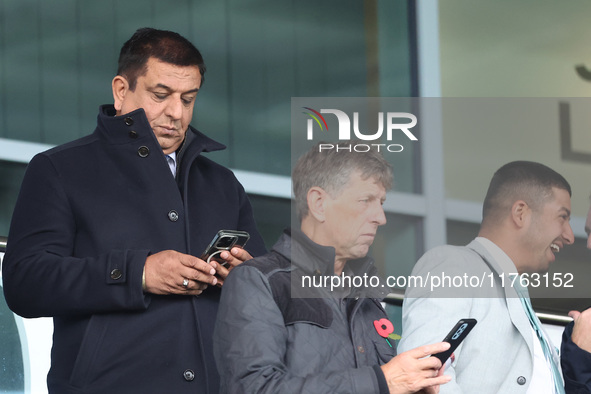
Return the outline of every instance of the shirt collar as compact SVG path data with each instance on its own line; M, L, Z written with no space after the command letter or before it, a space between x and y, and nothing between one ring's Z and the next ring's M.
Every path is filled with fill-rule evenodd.
M172 160L169 161L167 158L167 162L171 171L173 175L176 175L176 169L177 165L176 156L176 152L172 152L172 153L165 155Z
M486 250L494 259L498 264L504 273L512 274L516 274L518 272L514 263L511 259L500 247L490 240L484 237L478 237L474 239L481 244Z

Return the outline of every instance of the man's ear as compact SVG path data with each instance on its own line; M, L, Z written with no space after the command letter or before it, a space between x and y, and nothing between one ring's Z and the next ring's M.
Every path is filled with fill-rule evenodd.
M523 228L528 224L531 217L532 212L530 207L525 201L521 200L517 200L512 206L511 213L511 218L514 224L519 228Z
M126 78L120 75L114 77L112 84L112 89L114 101L114 107L117 112L121 111L122 106L126 95L129 89L129 84Z
M313 187L308 190L307 197L308 210L310 215L319 222L325 222L325 204L326 200L329 196L325 190L319 187Z

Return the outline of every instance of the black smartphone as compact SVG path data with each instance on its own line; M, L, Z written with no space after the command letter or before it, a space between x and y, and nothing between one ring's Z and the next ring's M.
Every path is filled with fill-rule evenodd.
M225 266L227 262L217 256L223 251L232 249L234 247L244 247L249 239L250 237L249 233L244 231L230 230L220 230L213 238L212 240L200 257L203 260L209 263L213 260Z
M451 344L450 348L446 351L439 353L431 355L437 358L444 364L454 351L460 344L465 338L472 329L477 323L477 320L472 318L463 318L465 319L460 319L443 340L442 342L447 342Z

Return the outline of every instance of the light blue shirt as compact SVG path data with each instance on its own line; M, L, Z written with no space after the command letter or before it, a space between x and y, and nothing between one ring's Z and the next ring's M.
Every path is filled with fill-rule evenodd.
M166 155L168 165L174 177L175 175L176 177L176 152L169 153L171 154Z

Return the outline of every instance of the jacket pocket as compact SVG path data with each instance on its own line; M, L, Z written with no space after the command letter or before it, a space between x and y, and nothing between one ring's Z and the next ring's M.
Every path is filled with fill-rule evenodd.
M96 369L96 364L99 354L104 342L108 324L108 319L103 316L97 315L93 315L90 320L85 332L70 378L70 384L74 387L83 388L92 381L93 373Z

